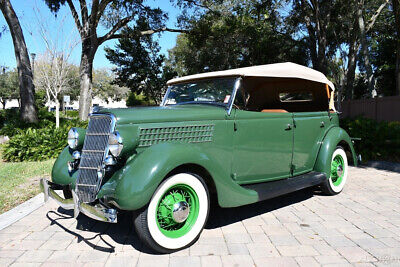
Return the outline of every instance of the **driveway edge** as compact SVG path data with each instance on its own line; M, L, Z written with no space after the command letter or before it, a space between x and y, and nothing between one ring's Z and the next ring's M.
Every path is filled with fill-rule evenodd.
M4 229L5 228L29 214L37 209L43 205L44 205L44 196L42 192L34 197L28 200L14 208L0 215L0 230Z

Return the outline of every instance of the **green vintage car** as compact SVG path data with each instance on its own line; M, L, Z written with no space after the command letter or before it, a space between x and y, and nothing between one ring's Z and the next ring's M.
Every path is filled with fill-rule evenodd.
M357 165L357 159L350 136L339 126L339 119L333 103L334 85L321 73L306 67L291 63L280 63L193 75L170 80L161 106L120 109L102 109L91 114L88 129L72 128L68 135L68 145L57 158L52 171L52 182L42 179L40 184L46 199L51 197L66 209L73 209L75 217L80 213L97 220L116 223L118 214L125 211L135 211L134 222L136 232L146 245L157 251L167 253L191 246L198 238L207 221L211 199L223 207L235 207L260 201L312 186L319 186L327 195L335 195L341 192L348 176L348 161ZM63 190L64 198L58 194L56 190Z

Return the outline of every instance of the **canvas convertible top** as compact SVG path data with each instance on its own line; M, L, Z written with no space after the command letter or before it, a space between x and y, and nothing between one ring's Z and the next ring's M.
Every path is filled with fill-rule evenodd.
M326 84L333 90L335 89L333 83L327 79L325 75L320 72L310 68L297 64L289 62L284 63L279 63L255 66L234 69L221 71L210 72L186 76L169 80L166 84L170 85L178 83L191 81L208 78L213 78L230 76L253 77L287 78L295 78L313 81L321 83Z

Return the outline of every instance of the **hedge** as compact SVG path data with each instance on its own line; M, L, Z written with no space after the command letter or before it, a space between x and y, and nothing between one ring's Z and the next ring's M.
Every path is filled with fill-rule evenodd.
M348 132L351 137L357 137L362 139L359 141L355 141L355 148L357 153L362 155L363 161L374 160L382 160L394 162L400 162L400 122L378 122L372 119L361 117L357 117L353 119L341 119L340 124Z

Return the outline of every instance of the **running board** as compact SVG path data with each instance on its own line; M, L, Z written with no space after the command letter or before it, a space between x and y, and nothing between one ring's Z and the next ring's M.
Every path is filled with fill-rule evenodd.
M259 201L273 198L282 195L286 194L323 183L326 178L326 175L327 174L313 171L308 173L301 175L285 179L268 182L246 185L241 185L243 188L256 191L258 194Z

